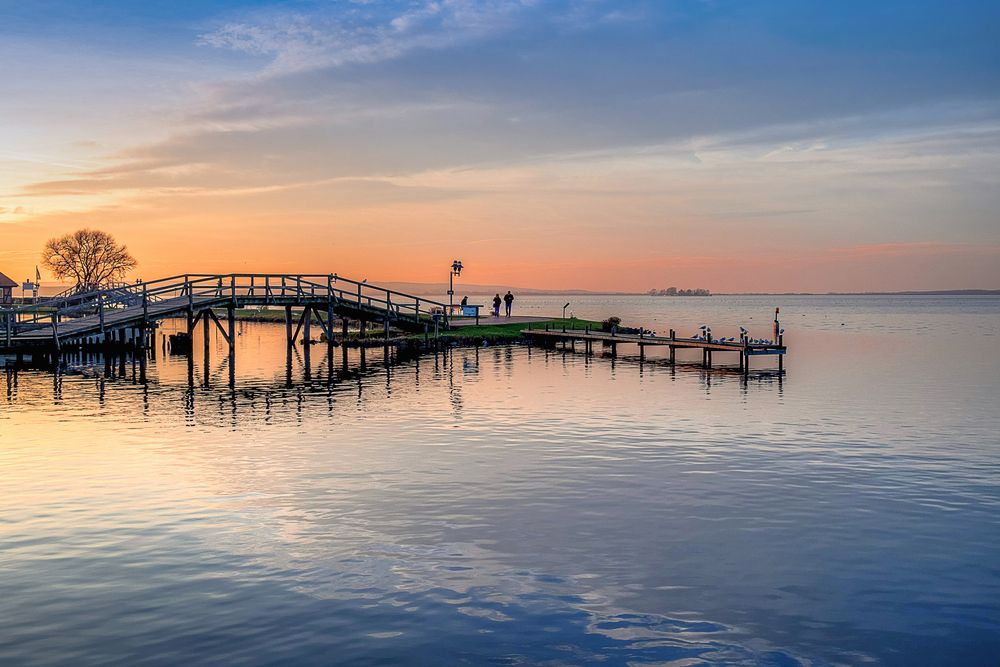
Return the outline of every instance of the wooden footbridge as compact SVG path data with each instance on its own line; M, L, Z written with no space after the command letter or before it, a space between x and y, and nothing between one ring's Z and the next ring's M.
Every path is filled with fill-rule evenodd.
M582 342L585 354L592 354L595 341L610 349L612 356L616 356L619 345L638 345L640 359L644 359L646 347L666 347L669 351L669 364L675 364L677 349L700 349L702 353L702 366L712 368L714 353L737 353L739 360L739 369L745 373L749 372L750 356L778 356L778 372L783 372L783 358L787 351L776 314L774 324L775 340L759 340L751 338L743 329L739 338L713 338L711 331L692 337L678 337L675 330L671 330L667 336L660 337L641 330L637 333L625 333L597 331L589 329L546 328L522 330L522 334L531 340L552 345L560 342L575 347L577 342Z
M150 337L160 319L186 317L189 335L201 320L207 333L213 322L233 350L235 343L235 309L263 306L285 308L285 323L290 345L301 334L308 340L313 317L329 341L333 342L335 317L341 320L345 336L348 320L360 321L362 330L370 323L382 323L387 333L390 327L413 332L423 332L435 327L448 327L448 308L445 304L332 274L317 275L289 274L192 274L110 288L87 291L26 306L0 311L0 353L58 355L63 348L90 345L111 345L128 341L143 350L151 341ZM215 310L226 310L228 323L224 327ZM302 309L293 332L293 308Z

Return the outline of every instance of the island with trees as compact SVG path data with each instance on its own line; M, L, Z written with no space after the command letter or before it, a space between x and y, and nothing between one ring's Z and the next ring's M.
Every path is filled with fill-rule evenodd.
M670 287L666 289L652 289L647 293L651 296L711 296L711 292L707 289L702 288L690 289L679 289L675 287Z

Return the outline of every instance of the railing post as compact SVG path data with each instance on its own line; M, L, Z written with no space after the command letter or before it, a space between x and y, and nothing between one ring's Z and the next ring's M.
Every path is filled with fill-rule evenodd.
M189 276L185 275L185 288L187 292L188 298L188 306L189 312L193 312L193 287L190 281Z
M104 300L103 297L103 292L99 292L98 295L99 311L99 315L100 331L102 335L105 333Z
M231 290L231 296L234 306L236 302L236 278L235 274L231 274L230 286Z
M143 287L142 299L143 309L143 316L144 324L148 319L148 293L147 286L144 282Z

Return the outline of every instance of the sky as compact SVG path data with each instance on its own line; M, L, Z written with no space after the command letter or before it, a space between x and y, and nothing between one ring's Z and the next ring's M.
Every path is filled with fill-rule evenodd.
M462 259L468 282L559 289L645 290L672 286L726 291L863 291L1000 287L1000 3L993 1L611 0L368 0L260 2L0 0L0 271L18 280L33 275L45 240L84 227L104 229L126 244L140 262L134 276L150 279L188 272L310 272L383 280L444 282L453 259Z

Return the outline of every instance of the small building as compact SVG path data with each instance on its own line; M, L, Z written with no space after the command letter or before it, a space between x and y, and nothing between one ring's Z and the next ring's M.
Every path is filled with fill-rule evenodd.
M0 272L0 304L11 304L13 301L13 290L17 287L17 283L4 274Z

